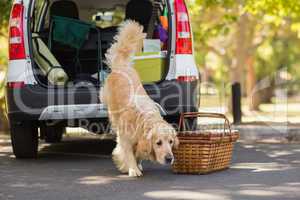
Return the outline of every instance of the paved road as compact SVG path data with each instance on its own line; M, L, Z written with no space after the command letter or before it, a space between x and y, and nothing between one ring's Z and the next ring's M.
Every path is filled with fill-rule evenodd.
M139 200L143 199L184 200L229 200L233 199L244 200L252 199L263 200L300 200L300 144L284 145L277 144L267 145L263 144L251 145L239 143L235 148L233 164L229 170L208 175L173 175L168 168L146 163L144 177L136 179L120 175L113 165L109 155L112 143L108 141L101 141L97 139L84 138L68 140L56 145L42 145L39 160L14 160L8 141L0 139L0 199L41 200L75 200L79 199L104 200ZM106 150L102 151L104 146Z

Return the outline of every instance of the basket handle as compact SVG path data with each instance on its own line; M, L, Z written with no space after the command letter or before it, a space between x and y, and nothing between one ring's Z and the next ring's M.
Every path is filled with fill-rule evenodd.
M231 132L231 127L230 123L228 119L224 114L218 113L214 113L196 112L187 112L185 113L181 113L180 119L179 122L179 131L183 129L184 131L185 129L185 127L184 120L188 118L197 118L201 117L212 118L218 118L223 119L225 120L224 125L224 136L226 132L226 125L230 134Z

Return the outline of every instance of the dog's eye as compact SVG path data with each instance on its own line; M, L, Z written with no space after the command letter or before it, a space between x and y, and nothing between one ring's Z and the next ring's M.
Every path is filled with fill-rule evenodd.
M172 144L173 144L173 140L170 140L169 143Z
M156 144L159 146L163 145L162 144L162 141L160 139Z

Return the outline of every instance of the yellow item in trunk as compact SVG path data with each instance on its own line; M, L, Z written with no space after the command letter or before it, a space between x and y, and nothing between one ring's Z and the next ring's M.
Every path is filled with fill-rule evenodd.
M133 61L133 65L136 70L138 73L142 82L145 83L151 83L161 81L165 73L166 63L166 52L145 52L143 53L139 53L134 56Z

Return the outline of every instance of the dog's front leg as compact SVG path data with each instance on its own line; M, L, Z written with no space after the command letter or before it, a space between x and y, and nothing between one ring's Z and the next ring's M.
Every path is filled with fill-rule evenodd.
M142 176L142 173L139 167L138 166L137 161L132 148L129 148L127 154L126 153L128 160L128 168L129 166L128 175L131 177L137 177Z
M117 141L118 143L116 147L113 152L113 159L117 167L120 171L124 173L128 173L129 176L133 177L142 176L142 173L137 164L136 156L134 155L132 146L130 142L123 138L122 139L118 138Z

